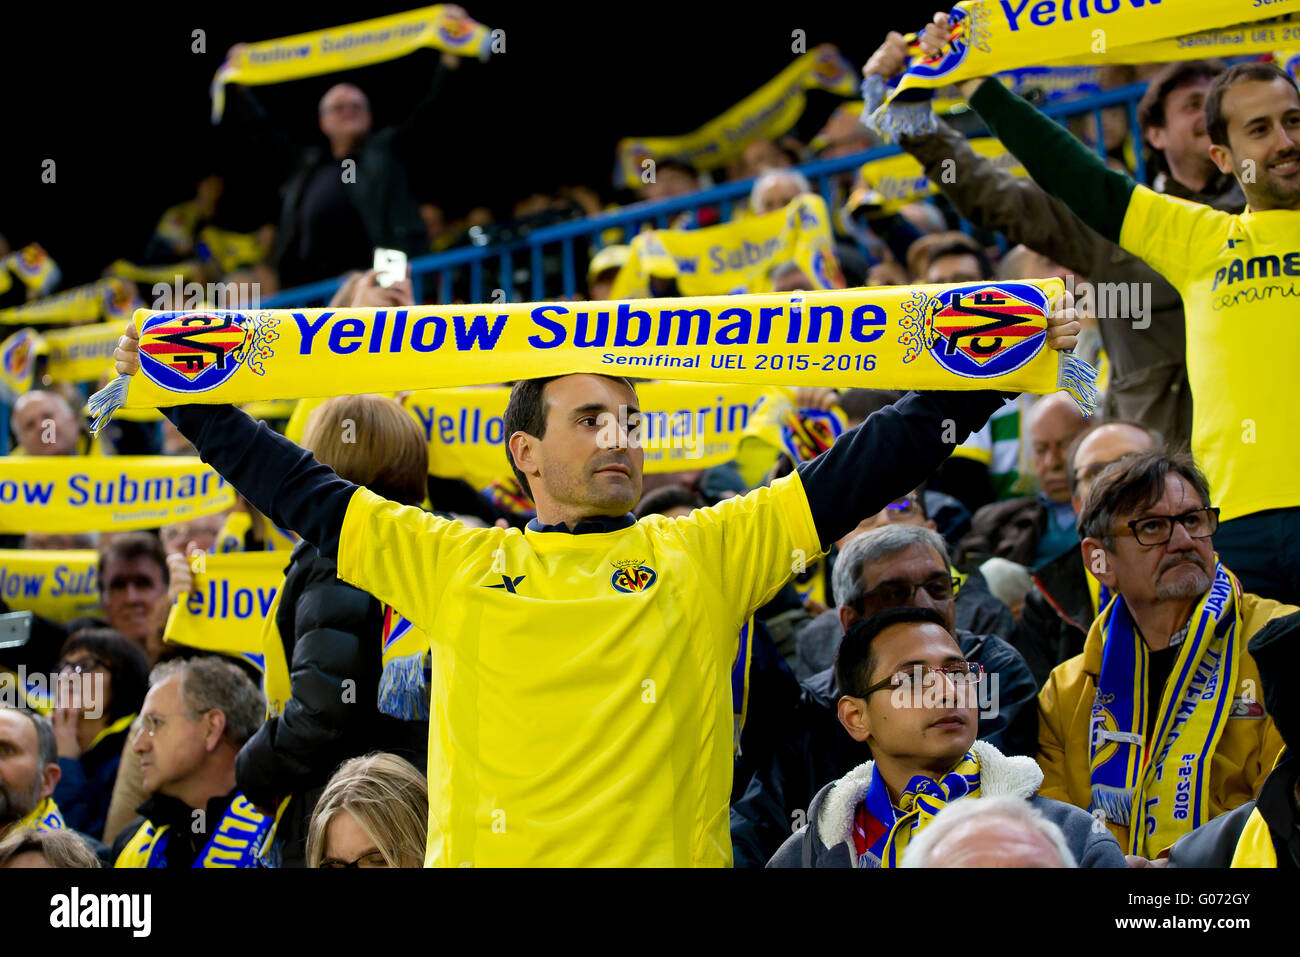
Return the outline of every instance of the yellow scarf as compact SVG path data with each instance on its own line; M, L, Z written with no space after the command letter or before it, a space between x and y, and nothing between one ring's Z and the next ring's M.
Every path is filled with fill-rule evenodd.
M1111 602L1103 626L1102 665L1091 715L1090 746L1091 812L1102 811L1105 820L1129 829L1129 845L1125 852L1154 859L1180 837L1208 819L1211 759L1224 729L1237 683L1240 656L1245 646L1240 607L1241 586L1234 576L1219 562L1211 586L1197 606L1159 702L1147 699L1148 650L1131 618L1122 595ZM1157 708L1153 736L1146 735L1148 711Z
M0 292L6 291L9 287L8 277L11 273L17 276L29 290L42 291L56 273L57 265L40 245L32 243L19 250L12 252L0 259L0 276L6 281Z
M328 29L251 44L234 59L224 61L214 77L211 89L214 125L220 121L224 108L225 84L264 85L352 69L397 59L425 47L464 56L477 56L485 60L491 51L494 32L472 20L458 18L449 13L446 6L441 4Z
M242 868L259 866L258 858L263 855L272 838L279 815L273 818L261 813L242 794L238 794L211 833L211 838L200 851L192 866L196 868ZM166 868L165 852L170 828L166 825L156 828L146 819L132 836L114 863L115 868Z
M61 622L88 615L95 615L101 612L98 579L98 553L94 550L7 550L0 550L0 596L12 611L29 611L46 618Z
M1105 57L1106 62L1139 64L1156 63L1225 56L1235 57L1268 54L1286 46L1300 45L1300 16L1290 15L1266 22L1243 22L1225 28L1213 29L1136 44L1126 44L1108 52ZM1075 58L1072 63L1088 64L1089 56Z
M923 112L929 113L928 96L933 89L1011 69L1047 63L1143 62L1168 58L1142 49L1146 44L1239 25L1255 11L1250 3L1219 0L1178 0L1176 6L1168 0L1111 0L1105 4L1096 0L961 0L950 12L951 40L942 53L931 60L915 56L885 102L872 117L872 126L891 137L915 131L918 117L905 110L885 114L891 102L921 103ZM1262 9L1271 17L1300 11L1300 0L1278 0ZM1136 46L1136 61L1120 50ZM1222 51L1198 49L1197 56L1212 55Z
M843 288L825 201L816 194L802 194L781 210L701 229L657 230L638 234L630 244L631 255L617 275L610 294L613 299L643 298L651 295L650 282L652 278L673 278L682 296L709 296L772 290L771 272L774 266L792 261L799 266L813 289Z
M195 457L165 456L11 456L0 460L0 533L23 533L34 528L51 533L147 529L225 510L234 504L234 493L221 477Z
M659 381L637 385L642 416L641 441L645 454L644 471L650 474L707 468L734 460L741 438L749 433L754 415L765 396L774 402L786 391L773 387ZM479 490L511 475L505 452L503 419L510 389L505 387L422 390L403 397L402 403L418 421L428 440L430 475L463 479Z
M843 96L851 96L857 91L856 70L833 45L824 44L801 55L772 80L720 115L688 134L666 137L632 137L619 140L615 184L629 189L641 186L650 167L646 161L658 158L673 158L683 161L700 170L711 170L725 165L740 156L750 143L758 139L775 139L793 127L803 113L808 89L821 89Z
M60 830L65 829L66 825L59 809L52 797L48 797L41 800L33 810L14 825L9 833L14 833L25 828L30 828L40 831Z
M1091 367L1067 353L1054 354L1045 343L1050 300L1062 292L1060 279L1031 282L986 282L953 286L896 287L804 293L590 303L501 304L482 307L445 306L402 309L328 309L196 314L139 313L141 374L118 378L90 399L94 430L102 428L115 408L165 407L185 402L240 403L263 399L464 385L579 372L641 376L666 373L678 380L761 384L1048 392L1064 388L1088 411L1095 401Z
M200 555L194 575L194 586L191 592L177 599L168 616L163 637L166 642L243 658L259 668L263 667L261 638L266 621L273 622L280 586L289 557L287 551Z
M38 324L81 323L98 319L123 320L139 304L134 285L120 278L113 277L76 287L20 305L0 310L0 324Z
M926 827L940 811L952 801L966 798L977 799L981 796L981 766L977 753L969 750L953 769L938 782L925 775L917 775L909 781L896 806L891 801L887 787L879 773L874 768L871 782L855 817L853 838L860 867L897 868L910 839Z

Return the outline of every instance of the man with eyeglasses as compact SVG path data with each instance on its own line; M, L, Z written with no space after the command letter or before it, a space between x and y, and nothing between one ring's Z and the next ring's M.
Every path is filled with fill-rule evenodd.
M986 678L981 665L966 658L938 611L902 605L856 621L845 636L836 663L837 684L843 691L837 702L838 721L854 739L870 746L872 758L820 790L811 803L805 824L786 840L767 866L771 867L897 867L907 846L945 806L955 801L1007 796L1026 800L1060 828L1073 855L1083 867L1124 867L1123 855L1113 838L1077 808L1038 795L1042 772L1030 757L1005 757L995 746L977 739L978 688Z
M834 637L824 652L827 663L822 670L801 681L802 693L783 730L731 809L731 829L735 866L761 866L798 825L818 789L873 757L868 743L843 726L836 712L844 690L833 662L842 637L857 622L893 607L921 608L937 614L967 660L982 665L987 677L977 723L979 736L1007 754L1033 754L1036 733L1033 703L1038 688L1022 658L1008 643L994 635L978 635L957 627L954 582L943 539L932 528L910 525L893 525L873 530L850 541L839 555L834 571L834 591L840 604Z
M144 786L152 795L137 809L141 817L124 828L113 843L114 867L125 868L254 867L274 828L273 818L254 807L236 788L235 757L263 721L266 706L262 693L237 666L216 656L166 662L153 670L133 748L139 754Z
M1284 744L1261 702L1259 672L1246 643L1271 619L1297 609L1247 592L1215 553L1211 537L1217 529L1219 510L1211 505L1207 481L1189 455L1149 452L1134 455L1104 471L1093 485L1078 524L1086 568L1116 597L1091 626L1082 653L1054 668L1039 697L1039 762L1044 772L1043 794L1083 807L1108 826L1132 858L1156 859L1185 833L1253 798Z

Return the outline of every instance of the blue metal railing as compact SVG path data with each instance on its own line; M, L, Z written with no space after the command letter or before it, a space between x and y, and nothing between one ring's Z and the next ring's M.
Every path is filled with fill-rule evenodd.
M431 300L450 303L458 277L467 283L468 302L523 301L519 279L527 292L527 302L547 299L547 258L558 255L559 295L565 299L578 296L580 271L576 263L580 245L598 249L607 230L619 230L628 236L637 234L645 223L664 229L674 217L715 206L721 222L730 220L735 202L750 195L753 179L725 183L680 197L654 202L643 202L580 219L537 228L516 239L485 245L470 245L411 259L410 266L415 302L424 303L431 282L436 284ZM1103 110L1126 106L1129 133L1133 136L1137 181L1146 183L1146 173L1136 111L1147 84L1137 83L1069 102L1047 105L1042 111L1057 119L1091 115L1096 132L1096 147L1101 157L1106 155L1103 131ZM900 154L898 146L884 146L842 157L805 163L797 167L831 207L835 203L834 176L855 170L864 163ZM262 302L267 308L324 305L342 283L339 277L282 291ZM487 288L487 273L494 275L495 285ZM969 232L971 226L963 221L962 228Z

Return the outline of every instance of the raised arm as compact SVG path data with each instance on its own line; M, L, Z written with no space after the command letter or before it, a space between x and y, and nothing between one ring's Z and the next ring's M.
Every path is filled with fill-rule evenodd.
M1110 241L1118 243L1127 207L1136 183L1125 174L1112 170L1089 148L1060 125L996 80L984 79L968 97L969 104L984 119L990 130L1021 162L1036 182L1045 190L1062 201L1085 223Z
M281 527L294 531L331 559L338 557L339 537L347 507L358 486L343 479L307 451L235 407L192 404L161 410L194 445L201 459L219 473L257 509Z
M824 549L858 525L863 518L880 511L890 502L912 491L931 475L970 434L982 426L1010 394L982 391L910 393L894 404L871 414L865 422L843 434L827 451L798 469L821 545Z
M219 473L257 509L280 527L292 529L330 558L337 558L340 533L347 507L358 486L339 477L333 470L317 461L311 453L232 406L209 406L193 404L161 410L194 445L201 459ZM117 373L132 376L139 370L138 333L132 320L114 352Z

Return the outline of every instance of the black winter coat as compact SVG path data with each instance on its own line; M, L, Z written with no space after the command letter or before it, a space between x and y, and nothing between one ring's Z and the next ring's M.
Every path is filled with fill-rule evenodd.
M336 564L303 540L291 554L276 619L290 668L291 696L280 716L267 720L241 750L235 762L238 787L256 806L272 811L285 796L293 799L276 829L282 867L304 866L307 824L320 792L341 761L376 751L395 752L423 770L427 760L428 722L409 722L391 718L377 710L377 696L382 667L383 606L376 598L338 579Z

